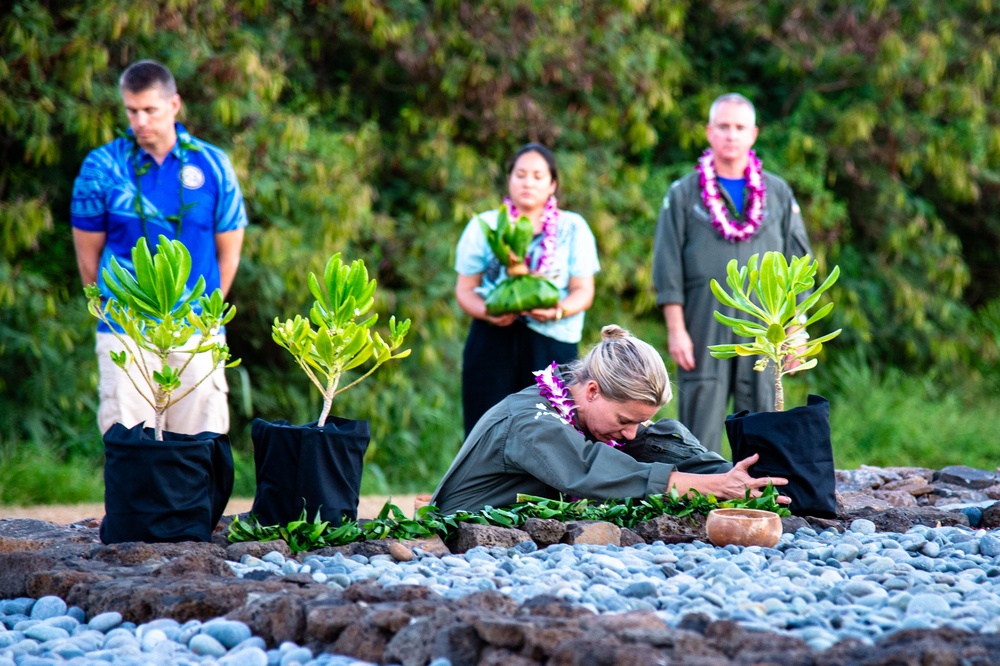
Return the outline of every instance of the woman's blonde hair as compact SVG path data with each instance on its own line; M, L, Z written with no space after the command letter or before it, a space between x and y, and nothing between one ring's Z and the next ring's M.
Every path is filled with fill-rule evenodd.
M658 352L649 344L633 336L626 330L616 325L606 325L601 332L601 341L592 348L583 359L572 363L565 374L569 384L580 384L593 379L605 398L616 402L636 401L652 406L661 407L672 399L672 393L666 368Z

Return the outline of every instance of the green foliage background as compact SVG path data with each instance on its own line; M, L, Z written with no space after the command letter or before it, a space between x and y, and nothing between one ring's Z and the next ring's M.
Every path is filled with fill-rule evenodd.
M366 466L366 490L431 488L461 442L458 372L467 321L452 300L454 244L471 214L496 205L504 183L504 161L523 141L540 140L554 147L561 171L561 205L584 215L596 234L603 266L584 341L593 342L601 324L617 321L665 350L665 331L654 303L649 258L657 209L671 180L688 171L703 148L706 108L716 95L735 89L756 100L762 133L757 148L767 167L789 180L798 196L823 274L834 263L842 268L832 325L845 329L816 372L789 389L834 395L834 438L839 464L996 464L983 437L997 431L999 413L1000 251L1000 13L992 0L873 0L850 2L623 0L610 2L333 0L14 0L0 15L0 503L99 496L100 436L94 424L96 375L91 329L78 279L67 217L72 184L84 156L124 125L116 79L128 62L148 57L164 61L178 78L187 129L230 152L252 217L232 300L240 312L229 328L229 343L244 365L231 374L234 441L241 461L238 491L253 491L249 421L254 416L303 422L317 418L320 400L269 334L272 320L307 310L306 276L335 251L364 260L380 283L378 311L413 319L412 354L337 400L335 414L372 420L373 439Z

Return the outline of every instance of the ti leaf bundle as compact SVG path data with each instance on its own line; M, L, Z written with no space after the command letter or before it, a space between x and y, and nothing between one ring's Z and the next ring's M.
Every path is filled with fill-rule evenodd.
M525 263L527 251L534 234L532 222L525 216L520 216L512 224L506 206L501 206L497 218L496 229L492 228L481 218L479 224L496 258L506 268L507 278L495 287L486 298L487 312L493 316L514 312L520 313L539 308L552 308L558 303L559 289L547 278L529 273Z

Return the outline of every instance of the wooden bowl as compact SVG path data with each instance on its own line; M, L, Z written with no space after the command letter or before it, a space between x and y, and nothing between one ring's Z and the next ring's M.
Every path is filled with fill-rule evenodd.
M714 545L721 547L732 544L746 546L772 547L778 543L783 531L780 517L774 512L752 509L725 508L709 511L705 527L708 538Z

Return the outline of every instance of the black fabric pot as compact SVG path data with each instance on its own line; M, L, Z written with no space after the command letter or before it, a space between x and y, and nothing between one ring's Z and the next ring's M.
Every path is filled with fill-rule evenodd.
M227 505L234 484L234 465L229 438L209 431L191 435L163 432L163 441L156 441L154 428L145 428L140 424L130 429L116 422L104 435L105 455L105 516L100 527L100 539L107 544L135 541L151 542L209 541Z
M350 521L356 520L364 458L370 439L370 425L368 421L330 417L321 429L316 422L300 426L284 421L268 422L258 418L252 423L252 435L256 473L256 491L252 512L263 525L284 525L299 518L304 507L308 519L312 521L318 509L323 519L338 527L344 518Z
M728 416L725 423L735 462L758 453L761 459L749 470L752 477L780 476L788 479L789 485L778 487L780 493L793 499L789 508L794 515L832 518L836 516L835 473L829 422L829 401L819 395L809 395L807 405L784 412L765 412L751 413L744 411Z

